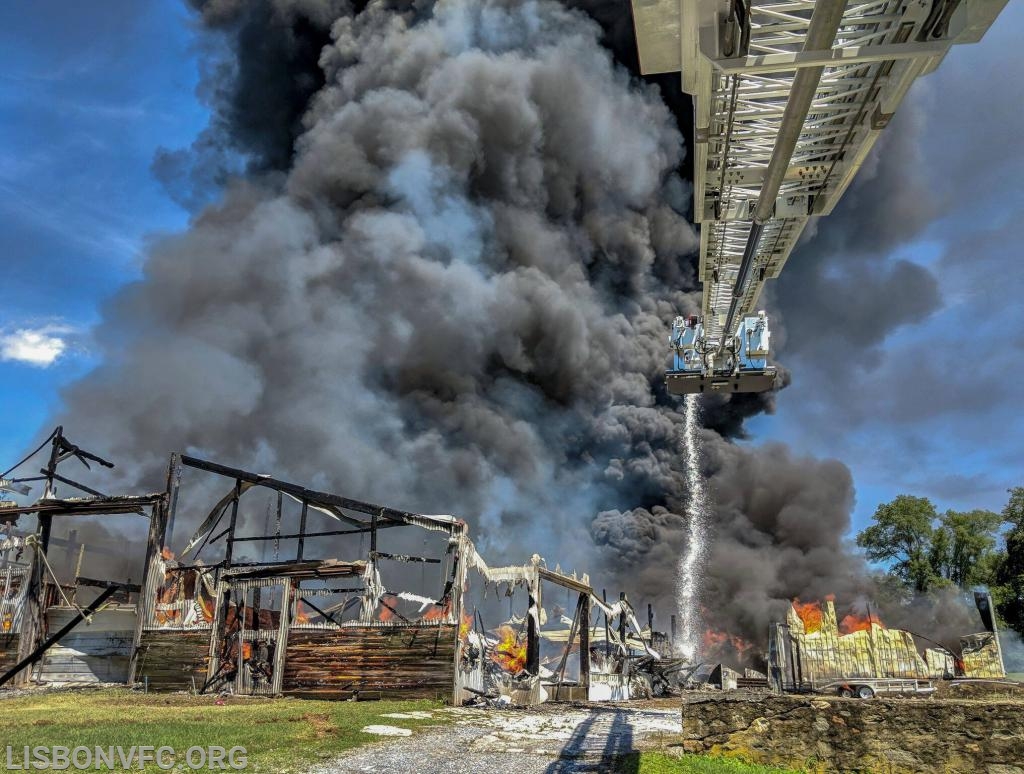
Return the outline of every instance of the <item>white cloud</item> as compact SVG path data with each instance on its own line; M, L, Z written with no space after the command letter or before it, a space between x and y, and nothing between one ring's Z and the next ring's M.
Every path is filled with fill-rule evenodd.
M69 328L50 326L36 329L23 328L8 332L0 333L0 359L7 361L16 361L39 367L46 367L54 363L67 349L67 340L59 334L67 333Z

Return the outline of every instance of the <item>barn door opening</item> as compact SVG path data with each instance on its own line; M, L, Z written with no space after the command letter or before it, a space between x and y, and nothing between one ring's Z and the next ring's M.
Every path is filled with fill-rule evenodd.
M275 695L281 692L282 671L288 633L291 589L290 579L271 578L229 582L222 587L214 646L210 666L209 689L218 690L230 685L237 695Z

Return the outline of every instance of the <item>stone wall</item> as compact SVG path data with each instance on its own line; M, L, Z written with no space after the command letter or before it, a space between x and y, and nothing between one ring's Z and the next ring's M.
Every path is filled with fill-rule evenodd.
M875 699L869 700L778 696L747 698L720 695L713 698L695 697L684 700L682 712L684 747L687 751L737 756L748 761L817 771L918 772L954 772L996 774L1024 774L1024 701L1007 699L985 701L929 698Z

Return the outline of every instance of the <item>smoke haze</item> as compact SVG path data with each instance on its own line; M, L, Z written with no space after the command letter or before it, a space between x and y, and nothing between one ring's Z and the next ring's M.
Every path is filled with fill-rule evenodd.
M76 441L119 463L117 488L161 488L168 450L186 450L223 462L398 507L465 517L489 560L522 562L534 552L667 612L671 609L686 497L680 441L682 411L662 388L670 319L698 309L684 137L663 93L629 75L622 20L608 3L495 0L355 4L304 0L194 2L209 55L201 93L213 109L211 125L189 150L164 150L153 167L176 197L196 210L190 229L152 244L141 280L116 295L97 333L104 363L66 392L62 422ZM858 599L871 590L866 568L845 543L854 495L850 473L842 463L793 457L785 448L737 445L745 418L773 408L774 395L707 398L702 448L712 495L714 532L704 602L708 624L760 643L768 624L796 596Z

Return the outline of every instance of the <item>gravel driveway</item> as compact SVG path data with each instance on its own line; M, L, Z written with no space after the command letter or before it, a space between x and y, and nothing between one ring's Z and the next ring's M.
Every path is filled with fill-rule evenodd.
M442 725L416 734L411 738L394 739L358 749L316 769L316 774L337 774L343 772L381 772L407 774L475 774L482 771L491 774L568 774L572 772L617 772L609 759L659 743L662 737L681 733L679 708L659 709L618 706L587 708L558 705L543 705L536 708L518 710L453 708L436 712L435 716Z

